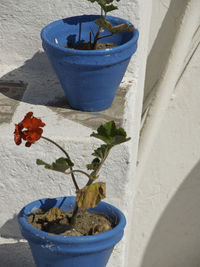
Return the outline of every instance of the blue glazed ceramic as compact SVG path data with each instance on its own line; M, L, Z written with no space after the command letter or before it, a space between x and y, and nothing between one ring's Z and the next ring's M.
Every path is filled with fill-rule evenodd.
M137 48L137 42L139 34L137 28L132 32L126 32L114 35L110 37L101 40L101 42L111 42L117 45L116 47L108 49L90 50L77 50L66 48L64 47L69 43L80 43L85 41L88 42L90 30L96 33L98 26L93 22L100 16L92 15L84 15L64 19L53 22L43 28L41 35L43 47L57 75L64 90L68 100L72 108L85 111L95 111L107 109L111 105L119 85L125 73L131 57ZM108 16L107 18L114 26L123 23L131 24L130 22L116 17ZM110 33L105 30L101 35L106 35Z
M113 229L103 233L91 236L82 236L84 237L71 236L53 235L35 228L28 224L27 219L28 215L35 209L44 208L48 209L54 207L59 207L64 210L70 210L74 207L75 197L69 197L62 197L51 199L42 199L31 203L24 207L18 215L18 219L21 229L22 235L28 240L32 253L35 262L38 267L87 267L91 266L96 267L105 267L116 243L117 243L121 240L126 222L125 218L122 212L110 204L101 201L96 208L90 209L97 212L102 212L108 215L116 224L116 225Z

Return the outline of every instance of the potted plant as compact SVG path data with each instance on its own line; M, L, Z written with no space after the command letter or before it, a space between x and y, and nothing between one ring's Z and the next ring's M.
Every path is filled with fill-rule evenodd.
M121 18L109 16L106 14L118 8L114 1L118 2L121 0L87 0L93 3L97 3L101 9L101 15L86 15L71 17L52 22L42 29L41 35L43 47L58 77L67 97L68 101L72 108L85 111L94 111L103 110L107 108L111 105L119 85L125 73L131 57L137 48L137 42L139 34L137 29L135 29L131 23Z
M26 141L25 146L29 147L40 139L44 139L57 147L63 153L63 157L59 158L52 163L48 163L40 159L35 160L38 165L42 165L47 169L63 173L65 175L70 175L74 184L76 196L41 199L33 202L25 206L18 215L18 218L22 234L28 241L33 255L34 260L37 266L42 267L46 266L53 267L58 267L71 266L78 267L89 266L102 267L106 266L109 257L116 243L121 240L126 222L125 218L122 212L115 207L105 202L101 201L105 196L105 192L106 186L105 182L97 182L100 170L108 156L111 149L115 146L130 140L123 128L117 128L113 120L98 127L97 132L94 132L90 135L101 140L104 143L94 150L93 154L94 158L91 163L86 165L87 171L76 169L68 153L57 143L43 135L43 128L46 124L34 116L32 112L29 112L20 123L15 125L14 138L16 145L20 145L23 140ZM83 188L79 188L76 178L76 173L80 173L88 178L88 182Z

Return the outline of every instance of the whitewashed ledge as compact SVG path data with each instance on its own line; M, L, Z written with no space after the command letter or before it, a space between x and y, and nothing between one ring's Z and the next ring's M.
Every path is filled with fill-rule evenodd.
M109 109L99 112L84 112L72 110L69 106L59 83L44 53L37 48L42 44L38 34L45 20L50 21L60 16L59 11L65 16L71 15L68 5L70 1L63 1L63 5L49 7L50 16L44 19L42 8L39 10L25 5L23 0L18 0L18 6L22 11L31 9L31 14L24 12L24 20L29 22L21 35L20 21L18 21L16 6L8 2L0 8L0 17L4 18L0 34L3 38L0 55L0 157L0 205L1 209L0 224L0 266L15 267L25 266L30 267L35 266L28 246L20 234L17 222L17 213L28 202L45 197L52 197L75 194L71 179L39 167L35 164L35 159L39 158L51 161L61 154L55 147L41 140L30 148L26 148L22 145L18 147L14 144L13 138L14 124L22 120L27 112L32 111L36 117L40 117L46 124L44 128L44 135L57 141L68 150L77 167L85 167L85 164L91 160L91 154L99 143L93 138L89 137L92 131L97 128L100 124L114 119L118 126L123 126L132 138L130 142L114 148L101 173L101 181L107 181L107 194L106 201L116 206L126 214L127 224L123 240L116 247L108 263L107 267L124 267L133 265L127 262L130 239L131 223L133 198L135 190L134 185L134 175L137 156L144 78L146 62L151 2L147 5L145 0L140 1L132 0L126 1L126 8L122 8L121 13L116 15L135 21L135 24L140 31L139 48L132 60L129 70L121 84L113 104ZM10 22L8 14L12 14L13 21L17 21L16 28L12 28L12 40L6 30ZM88 8L84 5L85 11L73 10L73 14L86 13ZM80 186L85 184L85 178L78 176ZM32 30L31 43L27 38L32 24ZM74 1L75 10L79 8L78 1ZM37 0L35 6L42 4ZM68 14L62 11L67 10Z

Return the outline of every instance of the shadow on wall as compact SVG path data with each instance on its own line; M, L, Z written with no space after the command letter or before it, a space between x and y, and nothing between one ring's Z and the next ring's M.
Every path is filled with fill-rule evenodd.
M200 160L198 163L189 174L186 179L180 187L163 213L158 223L157 224L144 254L143 262L140 267L200 267L200 213L199 215L200 208Z
M0 229L0 236L4 238L12 238L16 240L17 241L18 241L23 238L20 231L18 222L17 217L17 215L14 215L13 218L8 220Z
M159 80L164 69L166 65L168 59L179 27L180 19L185 8L186 4L188 4L188 0L177 0L175 1L171 0L169 7L158 33L151 50L148 57L146 71L145 87L144 94L144 102L148 100L151 94L153 89ZM153 2L153 9L154 5L158 6L158 1ZM144 108L145 108L147 104L146 102ZM163 3L159 3L160 5Z

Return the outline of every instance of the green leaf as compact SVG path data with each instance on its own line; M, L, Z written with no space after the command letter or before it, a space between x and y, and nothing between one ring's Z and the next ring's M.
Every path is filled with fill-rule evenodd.
M110 145L104 144L100 146L100 147L95 150L94 149L94 153L92 153L92 155L97 157L101 159L103 159L107 154L111 148L112 146Z
M114 2L114 0L87 0L90 1L92 3L97 2L98 5L101 6L101 7L105 12L106 13L110 12L114 10L118 9L118 7L116 5L110 4ZM115 0L118 2L121 0Z
M124 129L122 128L117 128L114 121L110 121L102 125L97 129L97 133L94 132L90 135L92 136L99 139L103 141L108 145L112 146L117 145L130 140L131 139L126 137L127 135ZM102 149L104 149L107 147L104 147L99 150L98 149L95 151L95 155L99 154L99 158L101 154L99 153L102 153Z
M98 169L100 162L99 158L95 158L92 162L92 163L87 165L87 169L90 170L94 170L94 171Z
M51 167L51 165L43 161L44 160L37 159L36 162L37 165L44 165L46 169L47 168L50 169Z
M69 168L73 166L73 164L69 159L61 157L62 158L57 159L56 162L52 163L53 170L60 171L60 172L64 172Z
M101 5L100 3L100 5L105 12L106 13L110 12L114 10L118 9L118 7L112 4L108 5Z
M103 0L107 3L105 4L109 4L115 1L113 0Z
M114 0L87 0L90 1L92 3L97 2L100 6L100 4L104 4L104 5L112 3ZM116 0L119 1L121 0Z
M61 157L51 164L49 164L39 159L36 160L36 163L39 165L44 165L45 168L50 169L55 171L64 172L69 168L74 166L74 165L70 159Z

